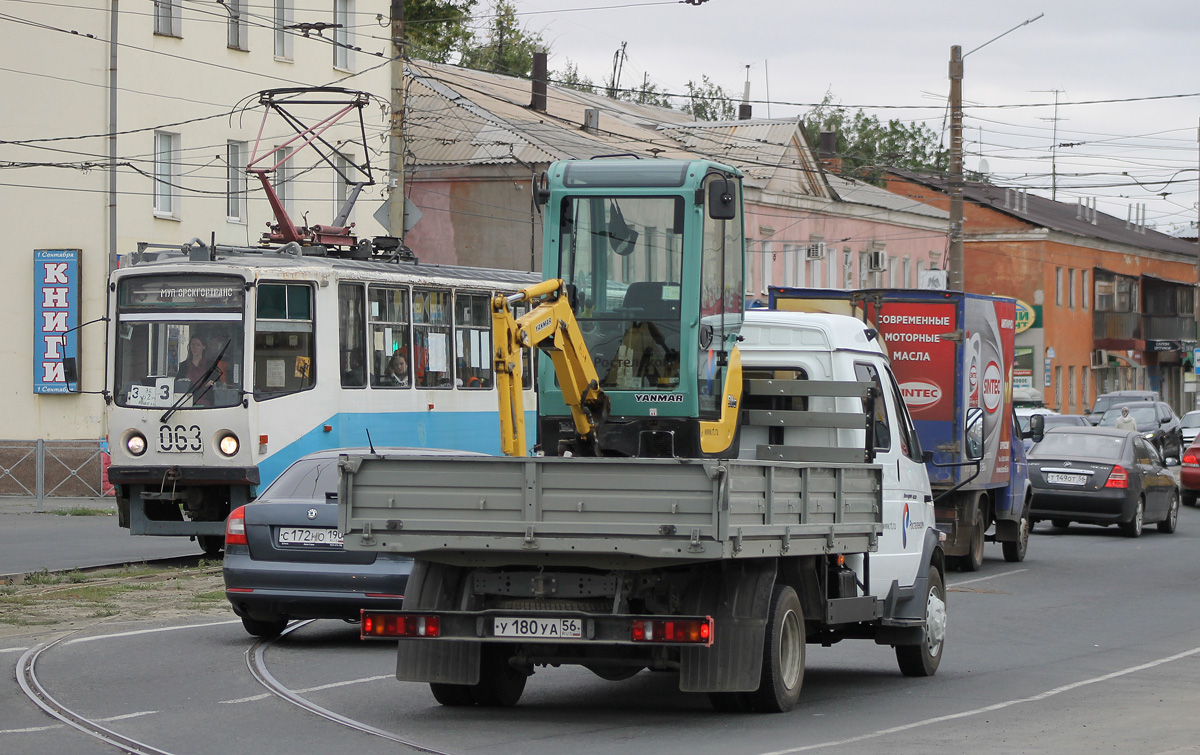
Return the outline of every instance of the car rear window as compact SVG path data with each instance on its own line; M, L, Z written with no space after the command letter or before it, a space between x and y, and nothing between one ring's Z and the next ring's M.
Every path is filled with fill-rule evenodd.
M1110 461L1122 458L1126 437L1084 432L1082 433L1057 433L1047 434L1042 441L1036 444L1029 453L1029 458L1054 458L1058 457L1087 458Z
M1134 407L1130 408L1130 414L1138 425L1151 424L1157 423L1155 408L1153 404L1146 404L1148 405ZM1122 415L1120 409L1110 409L1105 412L1100 421L1100 426L1114 427L1117 419Z
M288 467L267 489L259 498L280 499L308 499L321 500L325 498L327 492L336 492L338 483L338 461L335 457L328 459L302 459Z

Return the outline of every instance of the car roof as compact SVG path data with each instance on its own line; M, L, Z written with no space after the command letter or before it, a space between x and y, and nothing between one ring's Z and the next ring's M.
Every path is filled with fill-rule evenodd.
M1152 401L1126 401L1111 405L1106 411L1105 413L1115 410L1119 410L1124 407L1127 408L1139 408L1144 407L1148 404L1156 404L1162 402Z
M1120 391L1115 391L1102 394L1096 398L1115 398L1126 397L1131 399L1148 400L1159 400L1159 395L1157 391L1135 390L1124 390Z
M1113 428L1114 427L1092 426L1057 426L1052 428L1048 428L1045 432L1046 435L1071 434L1076 434L1081 433L1114 436L1125 436L1137 434L1136 431Z

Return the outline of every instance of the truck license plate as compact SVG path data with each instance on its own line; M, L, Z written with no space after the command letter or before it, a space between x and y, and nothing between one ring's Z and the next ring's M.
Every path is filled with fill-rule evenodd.
M1085 484L1086 480L1086 475L1081 475L1054 473L1046 473L1046 478L1047 482L1053 484L1072 485L1081 486Z
M493 624L494 636L503 637L538 638L555 639L559 638L576 639L582 638L582 619L545 619L510 617L496 617Z

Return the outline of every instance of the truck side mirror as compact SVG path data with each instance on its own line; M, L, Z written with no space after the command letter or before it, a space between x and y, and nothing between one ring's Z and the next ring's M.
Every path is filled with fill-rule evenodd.
M1030 428L1027 436L1036 443L1041 441L1044 436L1045 420L1044 415L1038 414L1030 415L1029 422Z
M734 220L737 216L737 209L735 200L736 186L729 178L722 180L715 180L710 183L708 189L708 214L711 219L718 220Z
M63 360L63 367L64 379L67 384L78 383L79 378L78 373L77 361L75 357L65 357Z
M965 439L965 456L970 461L978 461L982 459L984 442L983 433L983 424L984 414L982 409L978 407L969 408L966 416Z

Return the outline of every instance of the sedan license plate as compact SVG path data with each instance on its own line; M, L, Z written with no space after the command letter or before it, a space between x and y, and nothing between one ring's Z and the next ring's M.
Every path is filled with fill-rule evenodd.
M1051 484L1083 486L1086 482L1086 475L1055 473L1045 473L1046 481Z
M507 617L498 617L494 619L494 635L500 637L539 638L553 639L564 638L582 639L582 619L546 619Z
M337 529L321 528L291 527L293 528L280 528L278 532L279 545L325 546L341 548L343 544L343 535Z

